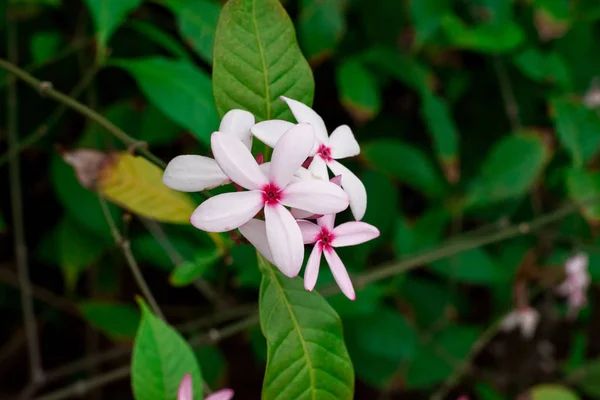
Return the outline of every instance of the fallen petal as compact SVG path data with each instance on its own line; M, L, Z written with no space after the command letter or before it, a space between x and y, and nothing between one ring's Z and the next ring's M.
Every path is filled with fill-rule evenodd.
M244 110L234 109L226 113L221 122L219 129L219 131L236 136L250 151L252 147L252 138L251 129L255 123L255 117L249 112Z
M321 231L321 228L317 225L311 222L303 220L298 220L297 222L302 234L304 244L311 244L316 242Z
M347 222L338 226L333 230L334 238L332 242L332 246L337 247L351 246L363 243L376 238L381 234L378 229L372 225L362 222Z
M304 286L306 290L311 291L313 290L316 284L318 277L319 270L322 251L321 246L318 244L313 247L310 255L306 265L304 277Z
M266 231L270 249L273 256L274 264L280 269L282 273L289 277L294 277L298 275L302 266L304 254L304 245L301 231L296 221L287 209L280 204L265 206Z
M252 219L238 228L240 232L259 252L262 256L275 265L270 249L266 233L266 228L265 221L256 219Z
M360 147L351 130L347 125L342 125L335 129L330 136L330 144L331 154L334 159L339 159L356 156L360 153Z
M281 96L281 100L285 101L292 112L298 123L306 123L310 124L314 127L316 138L325 144L329 143L327 131L324 121L316 112L306 105L296 100Z
M237 228L244 224L257 214L263 208L263 194L259 191L247 191L243 192L226 193L215 196L208 199L198 206L191 216L190 221L196 228L209 232L226 232Z
M342 261L337 254L332 248L324 248L324 254L336 282L342 291L349 299L354 300L356 299L355 293L352 283L345 267Z
M215 158L224 173L234 182L247 189L258 189L268 184L267 178L261 171L256 161L249 150L244 145L241 141L234 136L219 132L214 132L211 137L211 147Z
M279 140L283 135L296 124L290 122L282 120L270 120L266 121L260 122L253 126L251 129L252 134L262 142L272 148L274 148Z
M366 211L367 203L367 195L365 187L358 177L347 168L337 161L334 160L328 163L329 168L333 171L335 175L341 175L343 189L348 193L350 201L350 207L353 215L356 220L359 221L363 218Z
M308 156L314 140L314 130L312 126L308 124L297 124L289 130L280 138L275 147L271 159L270 180L280 188L287 186L290 181L300 168L302 164Z
M216 187L230 182L229 178L225 175L215 160L211 158L197 155L180 155L171 160L164 171L162 180L165 185L175 190L187 192L197 192Z
M348 207L349 198L346 192L336 185L328 181L316 180L304 180L291 184L283 190L280 202L288 206L301 209L316 214L329 214L341 212Z

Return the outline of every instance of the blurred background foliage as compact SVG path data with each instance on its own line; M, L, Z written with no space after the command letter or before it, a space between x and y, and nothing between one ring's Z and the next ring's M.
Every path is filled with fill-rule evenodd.
M361 156L350 163L368 188L369 204L365 220L381 229L380 239L339 253L356 278L357 301L351 302L338 293L327 298L343 319L345 339L357 373L356 399L421 398L434 394L453 399L463 394L483 400L509 399L529 390L538 399L600 398L600 348L593 339L599 334L597 288L592 289L589 304L574 321L566 318L564 302L550 290L561 280L563 262L576 250L588 251L593 283L600 282L599 206L588 201L600 194L600 81L600 1L590 0L288 0L283 2L295 25L300 46L313 70L316 85L314 107L330 129L349 123L362 146ZM191 339L252 311L261 279L252 248L226 236L209 236L183 223L201 197L177 195L162 186L158 167L125 155L94 184L109 190L108 217L96 193L84 187L59 153L67 148L127 149L97 124L19 83L18 88L18 134L24 221L44 366L49 372L84 357L116 352L105 364L85 365L50 381L47 390L101 374L126 361L140 316L133 299L137 291L107 220L126 238L167 317ZM0 9L0 50L7 59L7 29L17 30L18 54L11 61L89 106L166 161L178 154L207 154L210 134L219 124L211 83L212 46L221 4L214 0L5 0ZM14 224L10 214L6 98L0 96L0 304L3 322L0 331L0 398L12 398L27 382L23 330L12 242ZM234 387L239 399L258 399L267 350L259 328L254 326L217 344L218 336L196 349L208 385ZM497 332L497 320L513 308L513 286L524 283L530 290L530 302L542 315L534 338L523 339L518 332ZM89 399L130 398L128 382L115 380L90 392ZM536 220L581 200L585 202L576 212L564 212L537 231L530 224L502 237L511 224ZM324 267L319 284L325 288L334 280ZM6 72L0 69L0 90L7 92ZM437 254L414 262L414 254ZM386 279L372 278L387 268Z

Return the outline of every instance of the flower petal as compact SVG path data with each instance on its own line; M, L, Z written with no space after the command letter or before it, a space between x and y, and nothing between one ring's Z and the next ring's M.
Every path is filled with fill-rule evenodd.
M320 264L321 256L322 252L320 244L316 244L313 248L310 255L306 265L304 277L304 286L306 290L311 291L314 289L318 276Z
M267 238L265 221L256 219L252 219L238 228L240 232L259 252L263 256L270 262L274 264L274 262Z
M266 231L270 249L276 266L280 269L282 273L289 277L294 277L298 275L302 266L304 254L304 247L302 235L299 226L288 210L280 204L265 206Z
M305 244L311 244L316 242L321 231L321 228L317 225L309 221L303 220L297 220L298 225L301 231L304 243Z
M358 177L347 168L337 161L334 160L328 163L329 168L337 175L341 175L343 189L348 193L350 200L350 206L354 218L358 221L362 219L366 211L367 203L367 195L365 187Z
M349 299L354 300L356 299L354 288L347 271L342 261L337 254L331 247L324 248L324 254L336 282L342 291Z
M165 185L175 190L187 192L196 192L216 187L230 182L229 178L223 172L216 161L212 158L196 155L180 155L171 160L164 171L162 180Z
M234 395L234 391L231 389L222 389L209 395L204 399L207 400L230 400L232 399Z
M226 193L215 196L208 199L198 206L191 216L190 221L196 228L209 232L226 232L237 228L244 224L257 214L262 208L264 204L262 191L245 191L241 192Z
M298 208L316 214L329 214L341 212L348 206L349 201L348 196L345 191L338 186L328 181L318 180L303 180L289 185L280 193L282 203L288 206Z
M313 159L308 169L314 176L320 179L325 180L329 180L326 162L317 154Z
M214 132L211 137L211 145L214 156L219 165L225 174L233 181L239 185L247 189L258 189L268 184L268 179L261 171L256 161L249 150L243 144L239 139L232 135L220 132Z
M360 147L351 130L347 125L342 125L335 129L330 136L330 144L331 154L334 159L340 159L355 156L360 153Z
M336 214L327 214L317 219L317 222L318 226L326 228L331 233L334 229L335 218Z
M302 164L307 158L314 141L314 130L312 126L308 124L297 124L289 130L280 138L275 147L271 159L270 178L271 182L276 184L281 189L285 188L295 174L300 168Z
M250 151L252 147L252 138L251 129L255 123L255 117L249 112L244 110L234 109L226 113L221 121L219 131L224 133L231 134L238 138Z
M317 214L296 208L291 208L290 211L293 217L298 220L305 219L314 219L318 217L318 214Z
M290 122L282 120L270 120L266 121L260 122L253 126L251 129L252 134L262 142L272 148L274 148L279 140L283 135L296 124Z
M193 388L192 377L190 373L187 373L183 378L180 383L178 390L177 400L193 400Z
M303 103L296 100L281 96L280 99L286 102L292 112L298 123L308 123L314 126L316 138L325 144L329 144L329 140L325 124L323 120L314 110Z
M379 236L380 234L379 230L372 225L362 222L347 222L336 227L333 231L334 237L332 242L332 246L337 247L351 246L366 242Z

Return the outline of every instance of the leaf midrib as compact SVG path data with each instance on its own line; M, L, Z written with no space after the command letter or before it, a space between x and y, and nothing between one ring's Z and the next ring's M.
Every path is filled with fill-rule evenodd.
M272 280L280 293L291 319L295 331L297 331L298 335L308 367L308 372L310 381L311 399L316 400L316 382L312 363L308 354L308 347L301 330L295 315L290 305L289 300L284 290L279 281L277 276L274 272L271 265L269 265L268 269Z
M270 90L268 82L268 73L263 46L259 34L257 22L256 17L256 0L252 0L252 20L257 42L259 53L260 58L263 70L265 93L266 116L265 120L271 119L271 109L270 98L271 100Z

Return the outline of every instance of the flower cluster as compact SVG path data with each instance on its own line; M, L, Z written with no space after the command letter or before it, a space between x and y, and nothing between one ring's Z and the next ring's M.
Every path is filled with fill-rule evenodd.
M587 290L590 284L591 280L588 270L588 256L584 253L579 253L567 260L565 264L565 270L566 278L556 289L559 294L567 297L567 301L569 310L569 315L574 318L578 313L587 303Z
M239 190L216 195L201 203L191 216L190 222L199 229L210 232L224 232L236 229L267 259L289 277L295 277L301 270L304 258L304 244L315 244L307 263L305 273L305 289L312 290L316 284L321 256L325 256L337 283L348 298L355 299L353 286L346 270L334 247L350 246L366 242L379 236L379 231L371 225L360 221L365 214L367 202L366 189L358 177L336 160L359 155L360 148L350 128L345 125L339 127L329 136L322 118L309 107L295 100L283 97L299 124L278 120L264 121L256 124L253 115L244 110L232 110L225 115L218 131L211 135L211 148L214 158L195 155L179 155L169 163L163 175L164 184L176 190L191 192L200 191L231 183ZM263 163L261 154L255 159L251 153L254 136L273 149L271 160ZM335 215L349 207L356 221L334 227ZM328 168L335 176L330 182Z

